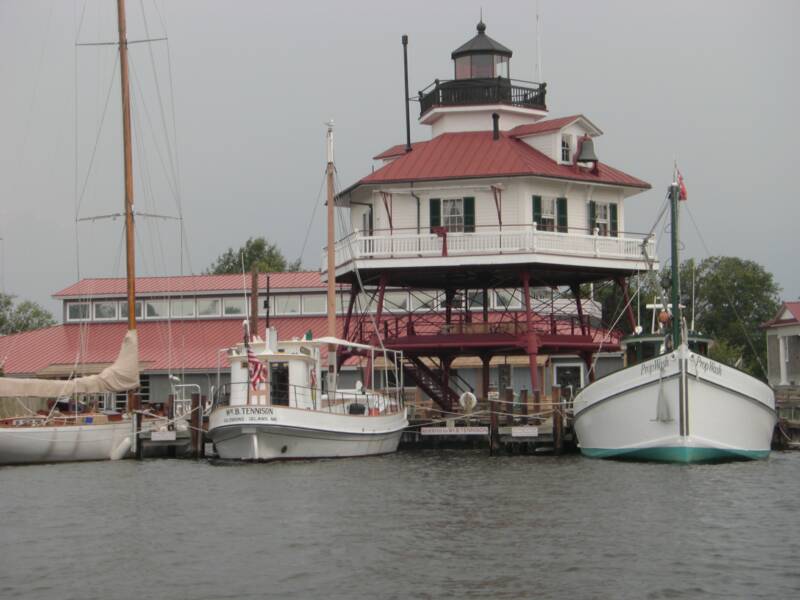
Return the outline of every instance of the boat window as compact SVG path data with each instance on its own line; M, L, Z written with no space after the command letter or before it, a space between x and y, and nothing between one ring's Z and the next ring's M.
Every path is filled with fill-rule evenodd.
M218 317L221 313L221 301L217 298L197 298L197 315L203 317Z
M225 316L230 316L245 315L245 300L242 298L225 298L223 305L223 312Z
M273 362L269 363L270 373L270 392L272 405L278 405L289 406L289 371L288 362Z
M67 320L69 321L88 320L90 316L90 305L87 303L69 303L67 311Z

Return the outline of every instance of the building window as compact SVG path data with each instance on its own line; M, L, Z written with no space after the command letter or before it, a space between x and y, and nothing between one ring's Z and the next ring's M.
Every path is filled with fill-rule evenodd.
M319 294L303 295L303 314L325 314L327 311L327 299L325 295Z
M618 236L618 206L614 203L601 203L590 201L589 206L589 219L590 233L596 233L602 236Z
M120 319L127 320L128 316L128 305L127 301L123 301L119 303L119 313ZM134 315L137 320L142 318L142 301L135 301L134 308Z
M556 205L555 198L542 198L541 203L541 211L540 220L537 228L545 231L555 231L556 219Z
M454 199L444 199L442 206L442 224L448 232L464 232L464 207L462 198L456 198Z
M89 303L69 303L67 309L67 321L77 321L88 320L90 317L90 307Z
M272 315L290 315L299 314L300 312L301 297L298 295L276 295L271 298Z
M392 291L394 292L386 292L384 296L384 310L390 312L395 312L400 313L409 311L409 303L408 294L405 292Z
M564 134L562 135L561 148L561 158L562 162L571 162L571 138L572 136Z
M171 302L171 316L175 318L190 318L195 316L195 303L194 299L173 299Z
M221 313L221 301L217 298L197 298L197 313L199 317L218 317Z
M496 300L496 308L501 309L517 309L521 308L521 294L519 290L511 289L498 289L495 294Z
M117 317L117 303L112 301L104 301L100 302L95 302L93 306L95 320L115 320Z
M427 310L435 310L439 305L439 300L438 293L434 291L413 291L411 294L411 302L412 310L416 310L420 309Z
M223 310L224 316L236 316L245 315L246 307L244 298L224 298Z
M482 290L470 290L468 293L468 310L482 310L484 303L484 295Z
M168 317L168 305L166 300L150 300L146 302L145 314L147 319L160 319Z

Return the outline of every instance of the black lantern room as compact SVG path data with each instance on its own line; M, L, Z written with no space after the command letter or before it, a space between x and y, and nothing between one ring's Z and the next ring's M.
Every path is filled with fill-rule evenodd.
M512 55L512 51L485 34L486 26L482 21L477 24L477 35L451 53L455 66L455 80L502 77L506 79L510 78L509 62Z

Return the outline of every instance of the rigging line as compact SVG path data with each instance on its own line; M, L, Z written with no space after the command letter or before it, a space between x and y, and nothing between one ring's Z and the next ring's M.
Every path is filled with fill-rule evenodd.
M729 304L733 310L739 325L744 335L746 341L756 359L765 379L769 378L766 370L758 353L755 348L750 335L744 325L744 322L733 300L734 296L723 280L724 291L729 299ZM703 236L688 206L687 205L686 211L689 216L708 258L711 258L711 254Z
M81 191L78 200L76 212L76 219L79 214L82 203L85 196L88 183L92 170L99 145L100 138L104 123L107 114L111 93L114 86L114 81L119 59L117 54L112 72L103 110L94 145Z
M169 137L167 133L168 129L159 79L157 74L154 54L152 45L148 45L148 51L155 85L162 125L163 127L165 141L167 148L168 157L173 177L176 177L177 171L173 160L174 151L171 147ZM149 27L143 0L140 0L140 5L146 36L149 37ZM177 200L177 188L174 193Z
M309 221L305 236L299 256L300 261L302 261L306 247L318 207L320 203L321 194L325 181L325 172L324 172L321 180L317 196L314 202L311 218Z
M135 84L135 88L138 92L141 103L143 107L147 125L149 126L149 130L155 142L154 146L163 170L171 193L175 195L174 183L171 179L172 174L165 164L158 141L148 107L144 99L145 95L133 60L130 64ZM167 151L169 151L169 145L167 141Z

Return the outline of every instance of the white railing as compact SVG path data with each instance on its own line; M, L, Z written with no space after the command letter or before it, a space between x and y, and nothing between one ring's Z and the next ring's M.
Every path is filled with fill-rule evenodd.
M642 246L645 237L602 236L596 231L594 235L583 233L567 233L538 230L535 225L528 227L514 227L507 230L488 230L466 233L399 233L367 236L358 231L338 241L335 248L335 261L337 266L356 260L500 254L542 254L594 258L608 258L628 260L643 260ZM651 236L646 242L648 256L655 257L655 239ZM323 250L323 273L326 269L326 258Z

